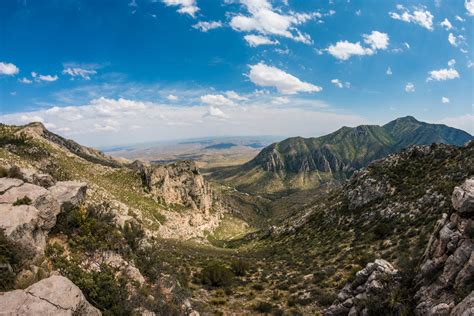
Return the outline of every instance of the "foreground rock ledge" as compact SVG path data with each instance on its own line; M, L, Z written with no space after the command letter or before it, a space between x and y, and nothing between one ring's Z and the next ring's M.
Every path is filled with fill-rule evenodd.
M101 315L101 312L90 304L86 299L80 289L67 278L60 276L52 276L36 283L24 290L17 290L0 294L0 314L3 315Z

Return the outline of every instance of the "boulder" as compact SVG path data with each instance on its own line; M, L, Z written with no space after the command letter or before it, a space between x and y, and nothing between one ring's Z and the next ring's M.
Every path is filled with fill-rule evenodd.
M86 299L80 289L67 278L60 276L52 276L38 282L23 290L17 290L0 294L1 315L101 315L101 312L90 304Z
M74 181L64 181L62 182L58 182L53 186L49 190L53 196L59 203L61 207L61 211L66 212L79 205L83 202L86 196L87 184L85 183Z
M474 177L473 179L469 179L464 182L461 186L455 188L452 197L452 203L455 210L462 214L465 213L474 213Z

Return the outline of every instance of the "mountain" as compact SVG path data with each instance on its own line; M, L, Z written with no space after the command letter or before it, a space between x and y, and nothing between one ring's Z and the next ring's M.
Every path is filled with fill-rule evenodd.
M472 139L471 135L461 130L442 125L421 122L410 116L406 116L390 122L383 126L371 125L363 125L352 128L348 127L343 127L332 133L318 138L304 138L300 137L290 138L266 147L252 160L240 166L215 171L212 177L217 180L233 185L240 190L248 192L254 191L272 193L294 189L308 189L316 187L322 183L335 181L348 178L355 170L365 166L370 162L410 146L437 143L442 143L460 146Z
M96 315L245 315L262 314L285 315L400 315L462 315L474 309L472 255L474 251L474 141L462 147L442 144L415 146L381 158L354 172L349 180L338 186L327 185L311 192L303 191L275 200L253 193L240 192L231 187L207 182L193 162L185 161L168 164L149 164L139 161L108 164L110 158L95 150L60 138L38 124L11 126L0 124L0 304L3 313L10 314L26 313ZM346 138L370 134L371 144L383 143L387 138L380 127L367 126L358 130L348 129ZM352 147L354 153L360 153L362 142Z

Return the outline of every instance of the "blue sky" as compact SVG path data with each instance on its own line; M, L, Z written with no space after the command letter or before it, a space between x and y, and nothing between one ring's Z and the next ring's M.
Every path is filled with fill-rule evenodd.
M51 130L89 145L96 146L181 138L230 135L249 135L316 136L330 132L344 125L381 124L399 116L412 115L421 120L448 124L474 133L473 98L473 38L474 0L395 1L357 0L288 1L250 0L101 0L5 0L0 3L0 122L20 125L38 119Z

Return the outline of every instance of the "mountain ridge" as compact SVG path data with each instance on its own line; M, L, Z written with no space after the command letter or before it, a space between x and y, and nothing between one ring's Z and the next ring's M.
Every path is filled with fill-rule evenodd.
M212 177L217 180L234 185L239 189L244 191L275 192L292 189L309 188L317 187L321 183L336 180L346 179L356 170L365 166L370 162L413 145L428 145L432 143L443 143L460 146L472 139L471 135L467 132L444 125L421 122L409 115L392 121L384 125L361 125L353 128L344 126L332 133L319 137L304 138L300 137L293 137L270 145L265 148L253 159L241 166L216 172ZM251 177L251 182L247 181Z

